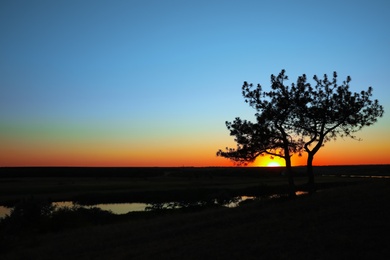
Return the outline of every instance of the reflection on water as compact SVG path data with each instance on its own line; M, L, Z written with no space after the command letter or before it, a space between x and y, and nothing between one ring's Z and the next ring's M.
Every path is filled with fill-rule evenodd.
M288 197L288 194L272 194L274 195L267 196L266 199L276 199L284 197ZM306 191L296 191L295 194L297 196L307 195L309 193Z
M68 207L70 208L75 206L78 204L76 204L71 201L62 201L58 202L54 202L51 204L57 208Z
M10 215L12 208L9 208L4 206L0 206L0 218L2 218L6 216L6 215Z
M100 204L86 206L84 205L80 205L71 201L63 201L59 202L54 202L51 204L57 208L65 208L65 207L69 208L78 207L89 208L93 208L95 207L104 210L110 211L115 214L126 214L130 212L139 212L146 211L147 207L151 207L151 204L145 203L122 203ZM10 215L13 208L6 207L4 206L0 206L0 218L4 218L6 215Z
M214 206L222 206L230 208L234 208L248 202L260 199L275 199L280 198L287 195L283 194L274 194L266 197L246 196L239 196L228 199L219 200L217 199L209 201L183 202L148 203L111 203L107 204L85 205L80 205L71 201L67 201L55 202L51 203L57 208L61 208L65 207L70 208L74 207L93 208L98 208L102 210L110 211L115 214L126 214L132 212L138 212L158 210L171 209L175 209L195 207ZM0 219L11 213L12 208L0 206ZM308 194L304 191L297 191L296 194L298 196Z
M55 202L51 203L57 208L66 207L72 208L73 207L94 208L98 208L104 210L110 211L115 214L126 214L130 212L134 212L145 211L146 209L150 204L144 203L115 203L103 204L87 205L89 206L84 205L80 205L71 201L63 201L61 202Z
M386 179L390 178L390 176L376 176L366 175L368 176L364 175L342 175L342 177L360 178L371 178Z
M388 175L362 175L340 174L337 175L333 174L323 174L322 176L338 177L347 178L365 178L382 179L390 179L390 176Z
M240 204L241 203L245 201L247 202L252 201L258 198L254 196L239 196L234 198L231 201L223 205L224 206L230 208L234 208L239 206Z
M121 203L119 204L98 204L93 206L96 207L97 207L103 210L107 210L112 212L115 214L126 214L130 212L136 212L145 211L149 204L143 203Z
M126 214L132 212L138 212L158 210L171 209L176 209L192 207L196 206L199 207L205 206L210 204L210 202L200 201L192 203L180 202L151 203L110 203L106 204L84 205L80 205L71 201L62 201L60 202L54 202L52 203L57 209L66 207L69 208L77 207L90 208L98 208L102 210L110 211L114 214ZM240 203L247 200L252 200L257 197L243 196L232 198L230 201L222 205L223 206L231 208L239 206ZM8 208L0 205L0 219L11 213L12 208ZM220 205L216 200L211 203L215 205Z

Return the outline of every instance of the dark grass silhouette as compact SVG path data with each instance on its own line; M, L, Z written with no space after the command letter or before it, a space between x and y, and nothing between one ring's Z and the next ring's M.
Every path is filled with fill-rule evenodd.
M172 211L167 214L159 214L146 218L133 218L124 222L105 225L91 226L22 238L12 245L12 249L5 254L1 255L2 259L122 259L202 259L343 259L388 259L390 255L388 244L390 227L389 223L390 211L388 202L390 198L388 190L390 181L386 179L369 180L352 185L325 190L314 195L301 197L295 200L283 199L251 203L235 209L210 209L198 212L187 213Z

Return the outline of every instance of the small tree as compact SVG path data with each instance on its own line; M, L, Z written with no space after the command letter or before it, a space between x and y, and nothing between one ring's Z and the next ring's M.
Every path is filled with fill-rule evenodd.
M378 117L382 116L384 112L383 106L379 105L378 100L371 100L373 88L369 87L367 91L362 91L359 93L352 93L349 89L349 84L351 80L350 76L340 85L337 84L337 73L333 72L333 80L329 80L326 74L320 80L316 75L313 78L317 84L313 87L307 82L305 74L299 77L297 83L296 100L300 100L296 106L296 132L302 135L305 141L304 150L308 153L307 164L307 169L309 189L312 193L315 190L314 185L313 160L314 156L327 141L334 140L338 137L350 137L354 139L359 140L354 134L365 126L369 126L376 122Z

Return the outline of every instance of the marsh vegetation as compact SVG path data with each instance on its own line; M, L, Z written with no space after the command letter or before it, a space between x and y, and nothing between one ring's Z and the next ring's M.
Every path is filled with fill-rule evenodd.
M365 178L351 178L346 176L388 176L390 166L358 166L352 167L317 167L318 183L322 192L309 196L302 196L292 200L285 195L269 200L250 200L235 208L222 207L216 204L179 208L175 210L163 210L158 206L167 201L199 201L217 196L228 199L235 195L262 196L269 194L288 194L288 186L279 168L188 168L158 169L152 174L137 175L135 169L92 169L93 174L86 169L78 169L87 172L76 177L76 171L66 171L49 176L43 172L25 177L25 172L11 176L4 172L0 179L1 191L0 202L14 207L12 214L0 221L2 259L38 258L43 259L67 259L71 258L118 259L132 258L145 259L158 256L159 259L198 259L202 257L251 259L261 257L281 259L302 258L325 259L335 257L371 256L378 259L386 259L390 254L385 244L389 237L389 191L389 179ZM94 207L86 208L79 207L57 208L50 203L59 199L90 203L135 201L154 202L157 210L117 215ZM297 183L304 191L306 178L301 174L299 168L295 168Z

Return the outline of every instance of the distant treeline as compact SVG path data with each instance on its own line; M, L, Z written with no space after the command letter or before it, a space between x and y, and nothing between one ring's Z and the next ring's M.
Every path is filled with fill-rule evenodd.
M167 177L188 177L193 178L221 176L262 177L279 175L283 175L284 171L284 167L0 167L0 178L35 177L90 177L94 178L105 177L127 177L134 178ZM316 175L357 176L390 176L390 165L352 165L350 166L316 166L314 169ZM300 166L292 168L296 176L305 176L305 167Z
M124 177L143 178L165 176L179 177L180 176L198 177L227 176L231 175L234 176L241 175L253 177L257 175L262 176L269 174L274 175L279 174L283 171L283 167L217 167L0 167L0 178L31 177Z

